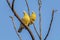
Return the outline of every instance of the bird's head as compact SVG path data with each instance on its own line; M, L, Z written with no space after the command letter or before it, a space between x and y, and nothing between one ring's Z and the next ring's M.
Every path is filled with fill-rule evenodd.
M36 18L36 14L33 10L31 17L32 15L32 20L34 20L35 22Z
M27 16L29 14L25 11L23 11L23 14Z
M31 21L33 24L36 19L36 13L33 11L30 17L31 19Z

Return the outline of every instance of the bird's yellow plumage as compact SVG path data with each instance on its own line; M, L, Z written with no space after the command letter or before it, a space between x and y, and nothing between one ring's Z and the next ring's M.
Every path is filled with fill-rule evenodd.
M28 25L30 22L30 18L27 12L26 11L22 12L24 13L24 17L21 19L24 23L24 24L28 26ZM19 27L18 32L21 32L24 27L21 23L20 25L20 29Z
M31 12L33 13L29 16L26 11L22 12L24 13L24 17L21 19L24 23L24 24L28 26L32 24L33 24L36 19L36 13L35 12ZM20 24L20 26L18 30L18 32L21 32L24 27L23 24Z
M33 11L30 17L30 24L33 24L36 19L36 13Z

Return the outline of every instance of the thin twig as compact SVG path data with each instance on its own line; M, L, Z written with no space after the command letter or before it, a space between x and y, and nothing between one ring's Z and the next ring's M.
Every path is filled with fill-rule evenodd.
M6 0L6 1L8 4L11 9L11 6L9 0Z
M29 33L32 39L33 40L35 40L34 36L28 26L26 26L22 20L21 20L19 16L16 12L15 9L12 9L11 5L9 5L10 4L8 0L6 0L8 4L11 9L13 13L19 21L20 22L22 23Z
M52 9L52 14L50 23L48 31L44 39L45 40L46 40L49 34L51 29L54 16L54 12L57 12L53 10Z
M25 0L28 11L29 16L30 14L30 10L27 0Z
M12 3L12 9L14 9L14 4L15 0L13 0Z
M14 28L15 31L20 40L22 40L21 35L19 35L17 29L16 31L16 26L14 22L14 18L12 16L8 16L12 19L12 21Z
M40 37L39 33L38 33L34 23L33 22L34 29L36 32L36 34L38 35L39 39Z
M40 28L39 26L40 32L40 40L42 40L42 31L41 20L41 15L40 11L42 3L41 4L41 0L38 0L38 4L39 14L39 24Z

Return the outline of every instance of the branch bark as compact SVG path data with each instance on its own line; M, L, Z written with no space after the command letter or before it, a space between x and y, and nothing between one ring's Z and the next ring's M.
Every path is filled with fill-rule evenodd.
M32 39L33 40L35 40L34 36L28 26L26 26L22 20L21 20L19 16L16 12L14 8L14 7L11 6L8 0L6 0L13 13L19 21L20 22L22 23L29 33ZM13 0L13 1L14 1L15 0ZM13 2L13 4L14 4L14 3Z

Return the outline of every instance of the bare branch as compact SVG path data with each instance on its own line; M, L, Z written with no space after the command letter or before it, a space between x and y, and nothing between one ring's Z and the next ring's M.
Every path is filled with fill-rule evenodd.
M22 20L21 20L19 16L16 12L14 8L13 10L12 7L10 7L9 3L10 4L8 0L6 0L8 4L11 9L13 13L19 21L20 22L22 23L27 30L31 36L32 40L35 40L34 36L28 26L26 26Z
M16 31L16 26L14 22L14 18L12 16L8 16L12 19L12 21L14 28L15 31L20 40L22 40L21 35L19 35L17 29Z
M30 14L30 10L27 0L25 0L28 11L29 16Z
M36 32L36 34L38 35L39 39L40 37L39 33L38 33L34 23L33 22L34 29Z
M42 3L41 4L41 0L38 0L38 4L39 14L39 24L40 28L39 26L40 32L40 40L42 40L42 31L41 20L41 15L40 11Z
M53 10L52 9L52 14L50 23L48 31L44 39L45 40L46 40L49 34L51 29L54 16L54 12L57 12Z
M11 6L9 0L6 0L6 1L8 4L11 9Z
M15 0L13 0L12 3L12 9L14 9L14 4Z

